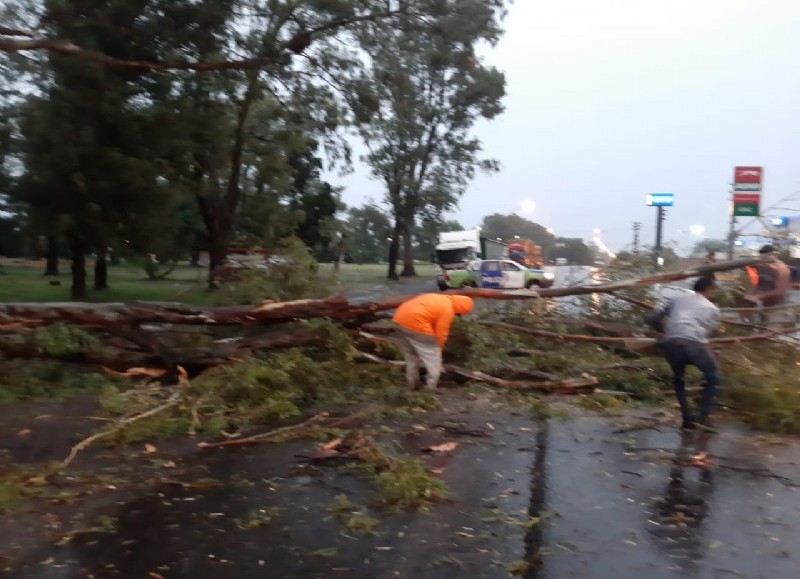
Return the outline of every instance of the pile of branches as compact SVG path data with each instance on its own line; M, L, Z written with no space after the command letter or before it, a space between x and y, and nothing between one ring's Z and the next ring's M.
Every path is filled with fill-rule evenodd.
M391 324L384 323L388 313L409 296L362 304L350 303L339 295L324 299L263 303L253 307L199 308L181 304L147 303L123 304L0 304L0 350L29 357L59 357L90 364L104 364L107 373L161 380L172 388L151 387L142 406L126 404L126 410L105 428L75 445L63 465L68 465L81 451L99 439L115 439L123 430L152 421L157 415L190 414L189 432L220 432L225 438L218 442L200 442L202 448L255 444L341 430L385 410L378 402L347 416L316 414L307 419L260 434L240 437L239 430L203 428L210 418L228 394L209 390L201 380L252 353L300 347L309 351L341 348L349 350L341 359L363 360L371 364L402 365L403 361L385 355L384 345L391 342ZM505 347L496 337L503 332L518 344L511 356L528 357L522 366L493 366L487 362L466 367L458 363L445 363L445 381L476 382L512 391L576 394L595 392L614 395L620 392L599 389L611 374L632 371L643 375L650 388L665 387L665 376L652 366L653 359L641 356L654 350L658 336L644 335L641 324L565 315L538 307L545 300L566 296L608 294L640 311L654 307L654 303L629 296L624 291L695 277L709 271L720 271L758 262L751 259L707 265L687 270L589 286L515 291L468 289L454 293L490 300L517 300L525 307L513 315L494 315L490 320L471 321L490 336L485 340L495 348ZM79 328L92 337L81 348L59 353L25 338L63 324ZM736 320L744 309L729 309L729 321L736 334L714 339L715 346L774 338L777 333ZM204 336L208 339L195 349L177 346L176 336ZM582 351L564 350L569 342ZM349 335L345 343L333 335ZM325 318L327 323L313 323L314 318ZM195 383L190 375L203 374ZM447 350L459 349L455 342ZM593 356L592 351L607 352Z
M363 328L381 319L411 296L398 296L378 302L355 304L338 295L322 299L310 299L282 302L265 302L255 306L217 307L199 307L176 303L116 303L102 304L70 303L48 304L14 303L0 304L0 352L9 357L33 358L54 357L73 362L100 365L113 371L124 372L133 367L162 368L166 379L177 379L179 367L186 368L191 376L251 353L283 348L322 346L328 339L328 333L308 321L322 318L330 320L349 332L355 341L386 340ZM449 292L489 300L527 300L537 305L554 298L595 294L612 294L644 308L652 307L651 303L625 297L625 291L696 277L708 272L729 270L759 263L759 259L745 259L703 265L680 271L593 285L512 291L470 288ZM643 335L641 328L612 322L592 321L582 318L563 318L548 326L542 322L530 327L536 316L526 318L526 325L509 328L533 336L565 342L591 342L638 351L653 349L657 338ZM597 380L590 376L560 378L511 380L450 365L447 371L467 379L483 381L510 388L539 388L546 391L561 391L595 387ZM43 347L38 337L44 328L62 325L79 329L93 337L72 348L64 349ZM716 344L773 338L776 334L765 329L761 332L716 339ZM583 333L553 331L553 327L580 327ZM748 325L732 319L731 324Z

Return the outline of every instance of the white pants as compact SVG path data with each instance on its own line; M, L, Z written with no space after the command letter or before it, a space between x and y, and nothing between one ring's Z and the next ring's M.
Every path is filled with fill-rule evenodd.
M396 334L396 341L403 351L406 363L405 369L407 383L411 389L419 389L420 385L419 369L421 363L427 371L425 388L433 390L437 388L442 369L442 351L435 337L430 335L423 334L399 327Z

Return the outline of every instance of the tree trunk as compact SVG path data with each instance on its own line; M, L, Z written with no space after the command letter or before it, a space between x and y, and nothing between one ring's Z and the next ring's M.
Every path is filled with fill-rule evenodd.
M337 242L336 247L334 265L334 272L338 275L340 271L341 265L344 261L345 249L345 238L343 234L340 234Z
M389 247L388 264L388 269L387 278L391 280L398 280L399 278L397 271L397 263L399 251L399 242L402 230L401 222L396 221L393 236L390 241Z
M97 254L94 271L94 290L103 290L108 289L107 260L107 256L105 251L98 251Z
M210 289L216 286L216 281L222 272L227 256L228 246L228 242L231 232L231 224L229 220L219 215L212 215L208 221L209 251L209 268L208 285ZM222 207L218 210L222 211Z
M59 276L59 270L58 245L58 240L56 235L47 235L46 260L46 266L44 274L46 276Z
M412 227L413 219L410 219L405 221L403 229L403 269L401 273L401 277L415 277L416 275L414 264Z
M71 298L75 300L84 300L86 297L86 273L85 250L85 241L81 238L77 237L72 239L70 245L70 249L72 262L71 267L72 278L71 293Z

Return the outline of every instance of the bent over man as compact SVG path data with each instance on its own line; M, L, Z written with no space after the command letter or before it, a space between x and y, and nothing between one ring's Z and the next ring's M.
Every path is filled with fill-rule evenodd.
M455 316L470 313L474 304L472 299L466 296L435 294L422 294L400 304L392 320L397 324L397 342L403 350L406 361L406 378L410 388L417 390L420 386L419 380L420 362L426 370L426 388L433 389L437 387L442 367L442 352Z
M709 427L709 416L713 406L718 380L716 364L707 339L719 327L720 309L710 301L716 287L715 281L707 277L701 277L694 284L694 293L680 296L670 301L647 317L647 323L657 330L662 331L665 317L668 323L661 343L665 357L673 372L673 384L682 415L682 428L691 430L695 425L695 417L687 401L685 389L685 370L688 365L694 365L702 372L705 380L699 411L699 422L702 426Z

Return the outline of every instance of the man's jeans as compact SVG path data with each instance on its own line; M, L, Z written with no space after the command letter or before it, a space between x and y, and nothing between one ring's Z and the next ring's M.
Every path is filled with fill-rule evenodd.
M673 372L673 384L680 407L684 423L692 423L695 419L687 401L685 390L685 370L688 365L692 365L698 368L703 374L705 382L699 409L699 417L701 422L705 422L712 409L719 379L713 355L708 345L694 340L674 339L661 343L665 357Z

